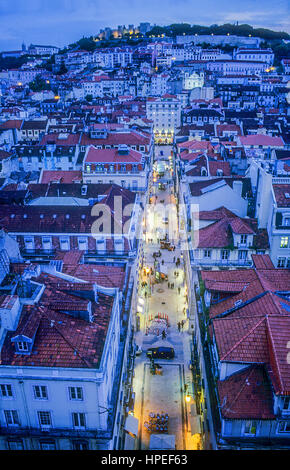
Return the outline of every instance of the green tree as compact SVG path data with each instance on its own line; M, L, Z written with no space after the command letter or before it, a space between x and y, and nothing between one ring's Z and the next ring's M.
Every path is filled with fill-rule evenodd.
M51 90L51 86L49 82L41 77L41 75L37 75L32 82L29 83L29 86L32 91L36 92L46 90Z
M64 61L62 61L60 67L60 68L58 72L59 75L63 75L63 74L67 73L68 70L65 65Z

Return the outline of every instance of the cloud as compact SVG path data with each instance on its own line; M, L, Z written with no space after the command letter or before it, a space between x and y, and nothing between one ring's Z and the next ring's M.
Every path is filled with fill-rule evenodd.
M0 0L0 29L1 33L0 48L13 49L20 46L23 40L27 43L51 43L59 46L63 46L75 41L84 35L96 34L100 28L107 26L114 27L120 24L138 24L141 20L162 25L181 22L208 25L215 23L221 24L225 22L245 22L255 26L290 31L289 16L289 4L287 0L276 0L274 9L272 0L230 0L218 0L172 0L40 0Z

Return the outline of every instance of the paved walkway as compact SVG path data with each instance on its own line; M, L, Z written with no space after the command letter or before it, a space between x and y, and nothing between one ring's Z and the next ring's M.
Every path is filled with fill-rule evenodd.
M175 434L176 450L195 449L196 444L191 436L189 415L190 411L189 405L185 402L185 384L187 384L189 393L192 389L191 382L191 372L189 368L191 355L190 348L190 342L191 338L188 332L186 286L183 262L183 256L176 239L175 251L161 250L161 257L157 258L160 265L160 271L167 274L168 280L153 284L154 274L154 260L153 253L160 250L156 234L153 243L144 243L144 268L152 268L153 273L142 274L141 282L147 281L147 286L142 291L146 301L146 311L141 323L141 331L135 334L135 341L143 350L143 354L135 359L135 366L133 388L135 393L135 403L134 414L139 420L138 449L148 449L149 445L150 435L144 426L150 412L169 413L168 434ZM176 357L172 360L156 360L162 367L163 375L150 375L150 363L146 356L146 350L150 347L162 346L161 345L174 347ZM163 191L155 186L156 204L163 200L165 204L172 203L173 197L171 184ZM162 339L162 327L156 326L153 330L154 317L161 317L167 316L169 324L168 328L164 328L166 332L166 338ZM170 170L167 171L164 177L170 179ZM178 323L183 321L185 326L178 328ZM180 265L176 267L176 261L179 257ZM158 221L156 217L154 222L158 228ZM157 146L156 151L160 152Z

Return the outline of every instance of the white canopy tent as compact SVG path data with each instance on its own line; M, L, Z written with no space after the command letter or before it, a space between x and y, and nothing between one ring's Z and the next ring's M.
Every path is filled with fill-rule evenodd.
M149 448L151 450L174 450L175 448L175 435L163 434L153 434L150 439Z

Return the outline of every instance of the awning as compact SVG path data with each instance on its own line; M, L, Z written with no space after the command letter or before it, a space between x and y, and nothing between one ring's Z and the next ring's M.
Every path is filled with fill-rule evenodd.
M128 432L137 437L138 431L139 420L133 416L132 415L128 415L126 419L124 429Z
M152 434L150 440L149 449L152 450L170 450L175 449L175 435Z
M192 435L196 434L200 434L201 432L200 419L198 415L196 416L190 416L190 420L191 432Z
M196 404L194 403L193 403L190 408L190 412L191 416L197 416L196 408Z
M126 433L125 436L125 440L124 449L127 450L135 450L135 442L136 438L131 436L131 435Z

